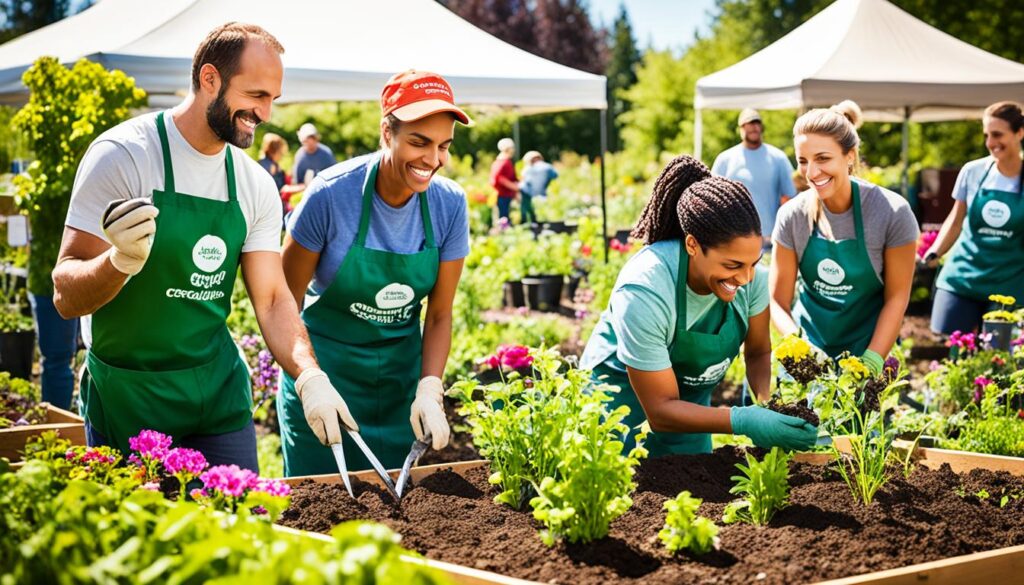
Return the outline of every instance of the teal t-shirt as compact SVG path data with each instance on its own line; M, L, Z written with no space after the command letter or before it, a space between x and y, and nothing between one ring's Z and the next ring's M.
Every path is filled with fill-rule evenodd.
M611 296L608 308L602 313L597 330L609 325L614 339L610 341L597 335L591 336L581 358L581 368L592 369L602 363L616 370L625 371L626 366L645 371L656 371L671 368L669 349L674 339L677 319L676 292L680 246L679 240L665 240L644 248L626 263L618 277ZM759 265L751 282L739 288L733 301L746 321L766 310L769 304L767 269ZM686 293L688 330L718 299L714 294L698 295L687 286Z

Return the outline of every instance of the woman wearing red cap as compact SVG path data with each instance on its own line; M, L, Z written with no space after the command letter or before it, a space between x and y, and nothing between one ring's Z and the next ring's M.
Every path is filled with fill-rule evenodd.
M381 96L380 151L338 164L321 172L308 187L306 195L289 220L282 259L288 283L300 307L308 287L309 298L302 314L323 372L338 392L298 396L295 381L284 374L278 404L286 476L330 473L337 469L329 445L341 442L338 414L350 411L366 443L387 468L399 467L415 438L429 440L436 450L448 443L449 429L442 403L442 375L450 347L453 299L469 244L465 193L454 181L434 175L447 162L456 124L471 125L469 117L455 105L450 85L435 73L408 71L391 77ZM350 470L370 468L362 453L345 440L345 457ZM420 308L422 299L427 298L426 316L421 335Z

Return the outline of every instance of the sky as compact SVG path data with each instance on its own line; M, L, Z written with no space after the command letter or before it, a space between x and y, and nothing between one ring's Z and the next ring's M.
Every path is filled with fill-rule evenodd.
M715 0L589 0L589 13L595 22L610 26L618 14L620 4L624 4L630 19L638 45L642 49L652 46L657 49L682 49L689 46L693 42L695 32L707 33L710 21L708 14L714 7Z

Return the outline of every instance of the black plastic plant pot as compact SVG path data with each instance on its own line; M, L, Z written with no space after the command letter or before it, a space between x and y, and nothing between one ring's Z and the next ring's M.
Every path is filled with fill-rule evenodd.
M526 306L523 286L521 281L508 281L503 284L504 306L511 308L517 308Z
M525 277L522 282L525 293L527 306L532 310L554 312L558 312L564 283L564 275L538 275Z
M22 332L8 332L0 333L0 371L10 372L11 376L27 380L31 379L35 345L35 331L24 331Z
M991 338L989 344L993 349L1009 351L1012 335L1013 323L994 321L984 321L983 326L982 333L991 334Z

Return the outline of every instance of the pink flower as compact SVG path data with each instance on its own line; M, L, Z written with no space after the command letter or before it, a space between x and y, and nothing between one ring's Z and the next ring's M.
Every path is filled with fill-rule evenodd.
M176 448L169 450L163 461L165 471L172 475L177 475L180 473L185 473L192 477L200 474L209 466L203 454L196 450L184 448Z
M592 250L591 246L585 244L581 246L580 251L583 256L587 257L591 255L592 254Z
M917 254L919 258L923 258L929 249L930 249L937 237L938 233L937 231L927 231L922 233L920 239L917 249Z
M935 371L939 369L940 365L938 361L936 360L932 360L929 364L929 371Z
M982 389L993 383L994 381L984 376L977 376L974 381L975 385Z
M253 489L253 491L263 492L273 496L278 496L282 497L290 495L291 487L285 482L277 480L260 478Z
M219 465L211 468L199 477L204 485L205 489L217 491L225 495L233 497L240 497L255 486L258 480L258 476L250 470L240 468L236 465Z
M158 492L160 491L159 483L155 482L149 482L141 485L140 488L141 489L149 491Z
M194 501L207 496L206 490L195 488L190 493L190 495Z
M958 347L963 350L974 351L977 349L977 336L973 333L963 333L958 330L952 333L947 343L947 347Z
M129 445L132 450L138 452L140 456L162 461L168 450L172 442L172 437L152 430L142 430L137 436L129 438Z

